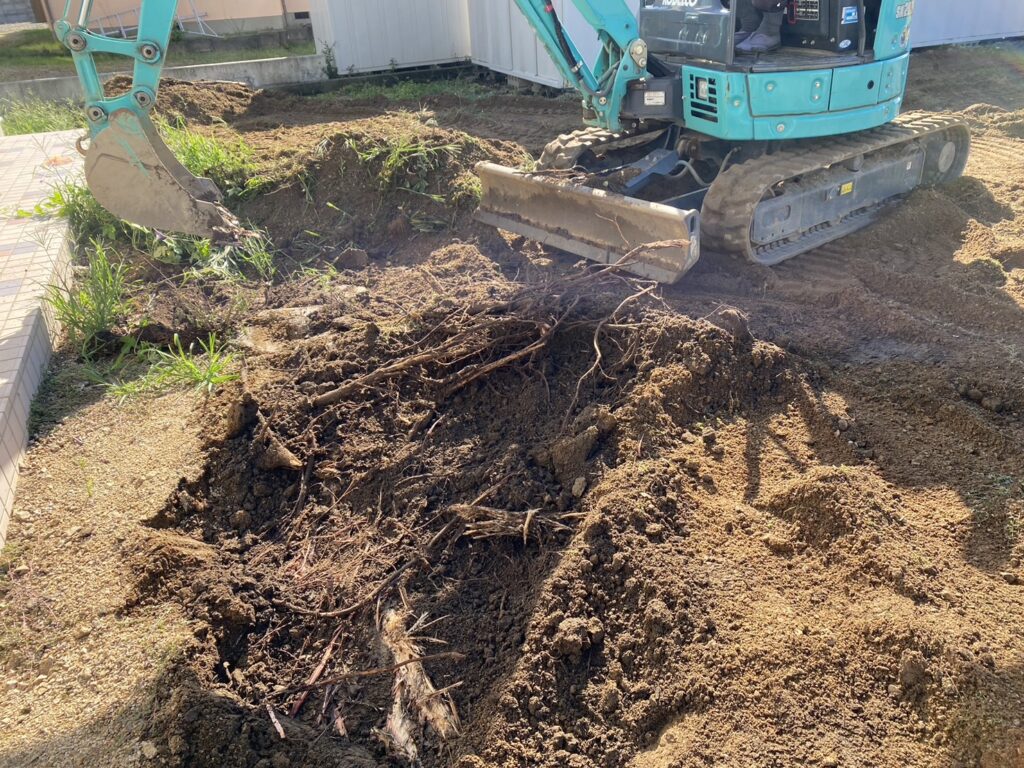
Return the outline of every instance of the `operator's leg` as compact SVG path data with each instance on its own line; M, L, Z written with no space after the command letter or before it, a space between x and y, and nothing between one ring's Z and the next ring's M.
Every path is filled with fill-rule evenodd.
M735 41L737 45L750 37L758 28L762 20L762 13L755 8L752 0L737 0L737 14L741 28L736 32Z
M782 0L752 0L753 8L763 10L763 17L759 26L754 33L737 46L737 51L743 53L764 53L776 50L781 47L781 29L785 15Z

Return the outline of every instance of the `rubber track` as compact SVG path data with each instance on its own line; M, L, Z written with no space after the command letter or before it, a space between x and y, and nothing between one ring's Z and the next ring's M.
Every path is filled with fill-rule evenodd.
M703 250L738 256L759 263L750 234L756 208L770 189L783 181L815 172L860 156L870 154L944 132L963 132L958 138L966 143L963 153L946 177L953 178L962 173L970 141L969 131L962 119L955 116L921 112L909 112L887 125L870 131L819 139L793 141L779 152L754 158L732 166L721 172L710 188L703 205L701 231ZM944 182L945 178L930 181L934 184ZM771 246L760 246L761 251Z
M538 170L565 170L574 168L582 155L588 150L597 150L604 146L640 135L633 129L625 129L619 132L612 132L604 129L591 127L564 134L547 144L538 162ZM657 130L650 134L655 135Z

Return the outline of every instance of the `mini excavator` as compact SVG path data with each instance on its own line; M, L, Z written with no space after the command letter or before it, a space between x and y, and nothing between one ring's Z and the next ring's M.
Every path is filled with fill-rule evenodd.
M586 128L558 138L546 148L533 174L486 163L477 166L483 191L478 220L602 263L620 262L629 254L627 269L648 278L673 284L695 264L703 251L734 255L766 266L776 264L867 226L886 208L918 187L944 184L963 174L970 148L970 130L956 117L917 112L900 115L907 79L914 0L643 0L637 16L622 0L572 0L586 22L596 30L602 47L595 63L587 65L549 0L514 0L563 75L581 93ZM767 37L741 24L744 3L778 21Z
M572 0L601 43L595 63L585 62L550 0L514 0L565 79L581 93L585 128L549 143L533 173L483 163L477 167L483 188L478 220L604 264L618 262L636 274L670 284L679 280L705 251L738 256L763 265L776 264L869 225L887 207L920 186L940 185L963 174L970 148L970 130L956 117L916 112L900 115L907 79L914 0L642 0L638 15L622 0ZM85 163L87 183L98 201L114 215L141 225L229 241L246 235L222 204L214 182L193 176L167 149L151 119L174 20L176 0L142 0L136 39L113 38L90 30L91 0L69 0L54 33L71 52L84 90L90 137ZM93 58L94 53L119 54L135 62L130 91L106 97ZM745 29L743 10L778 19L775 30Z

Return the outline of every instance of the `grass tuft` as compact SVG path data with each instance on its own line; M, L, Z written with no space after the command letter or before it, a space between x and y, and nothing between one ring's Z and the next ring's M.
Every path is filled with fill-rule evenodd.
M448 159L458 154L460 147L455 144L439 144L408 135L402 135L380 140L372 140L366 144L360 144L351 138L347 144L364 165L376 165L378 182L382 191L399 187L415 193L427 194L431 175Z
M35 98L19 101L0 101L0 113L3 133L9 136L78 129L84 129L86 125L85 117L81 108L70 102L50 102Z
M57 319L66 330L71 345L79 356L86 359L108 345L111 331L127 312L128 304L125 297L129 286L126 277L126 267L123 262L111 263L103 244L96 242L86 255L87 265L81 278L76 285L68 281L61 285L49 285L44 299L53 310Z
M225 352L215 333L210 333L206 341L200 340L198 352L195 344L191 344L186 351L177 333L169 350L165 350L155 347L148 347L140 352L140 356L148 362L148 369L142 376L109 386L110 393L122 401L148 394L154 394L177 387L191 388L209 395L225 384L238 379L238 375L234 370L236 357L231 353Z
M253 149L241 139L232 144L190 130L180 118L174 125L163 120L156 121L167 146L190 172L197 176L210 178L229 199L241 199L259 191L264 182L259 176Z

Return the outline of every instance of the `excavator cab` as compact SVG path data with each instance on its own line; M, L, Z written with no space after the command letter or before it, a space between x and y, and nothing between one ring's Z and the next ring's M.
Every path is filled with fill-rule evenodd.
M658 56L691 58L731 65L785 68L812 63L815 54L836 54L835 63L856 63L855 54L861 61L873 46L882 0L787 0L784 6L784 20L782 28L783 49L753 56L736 51L735 38L739 23L736 4L728 0L695 0L691 3L668 0L645 0L640 8L638 19L641 38L646 41L650 52Z

